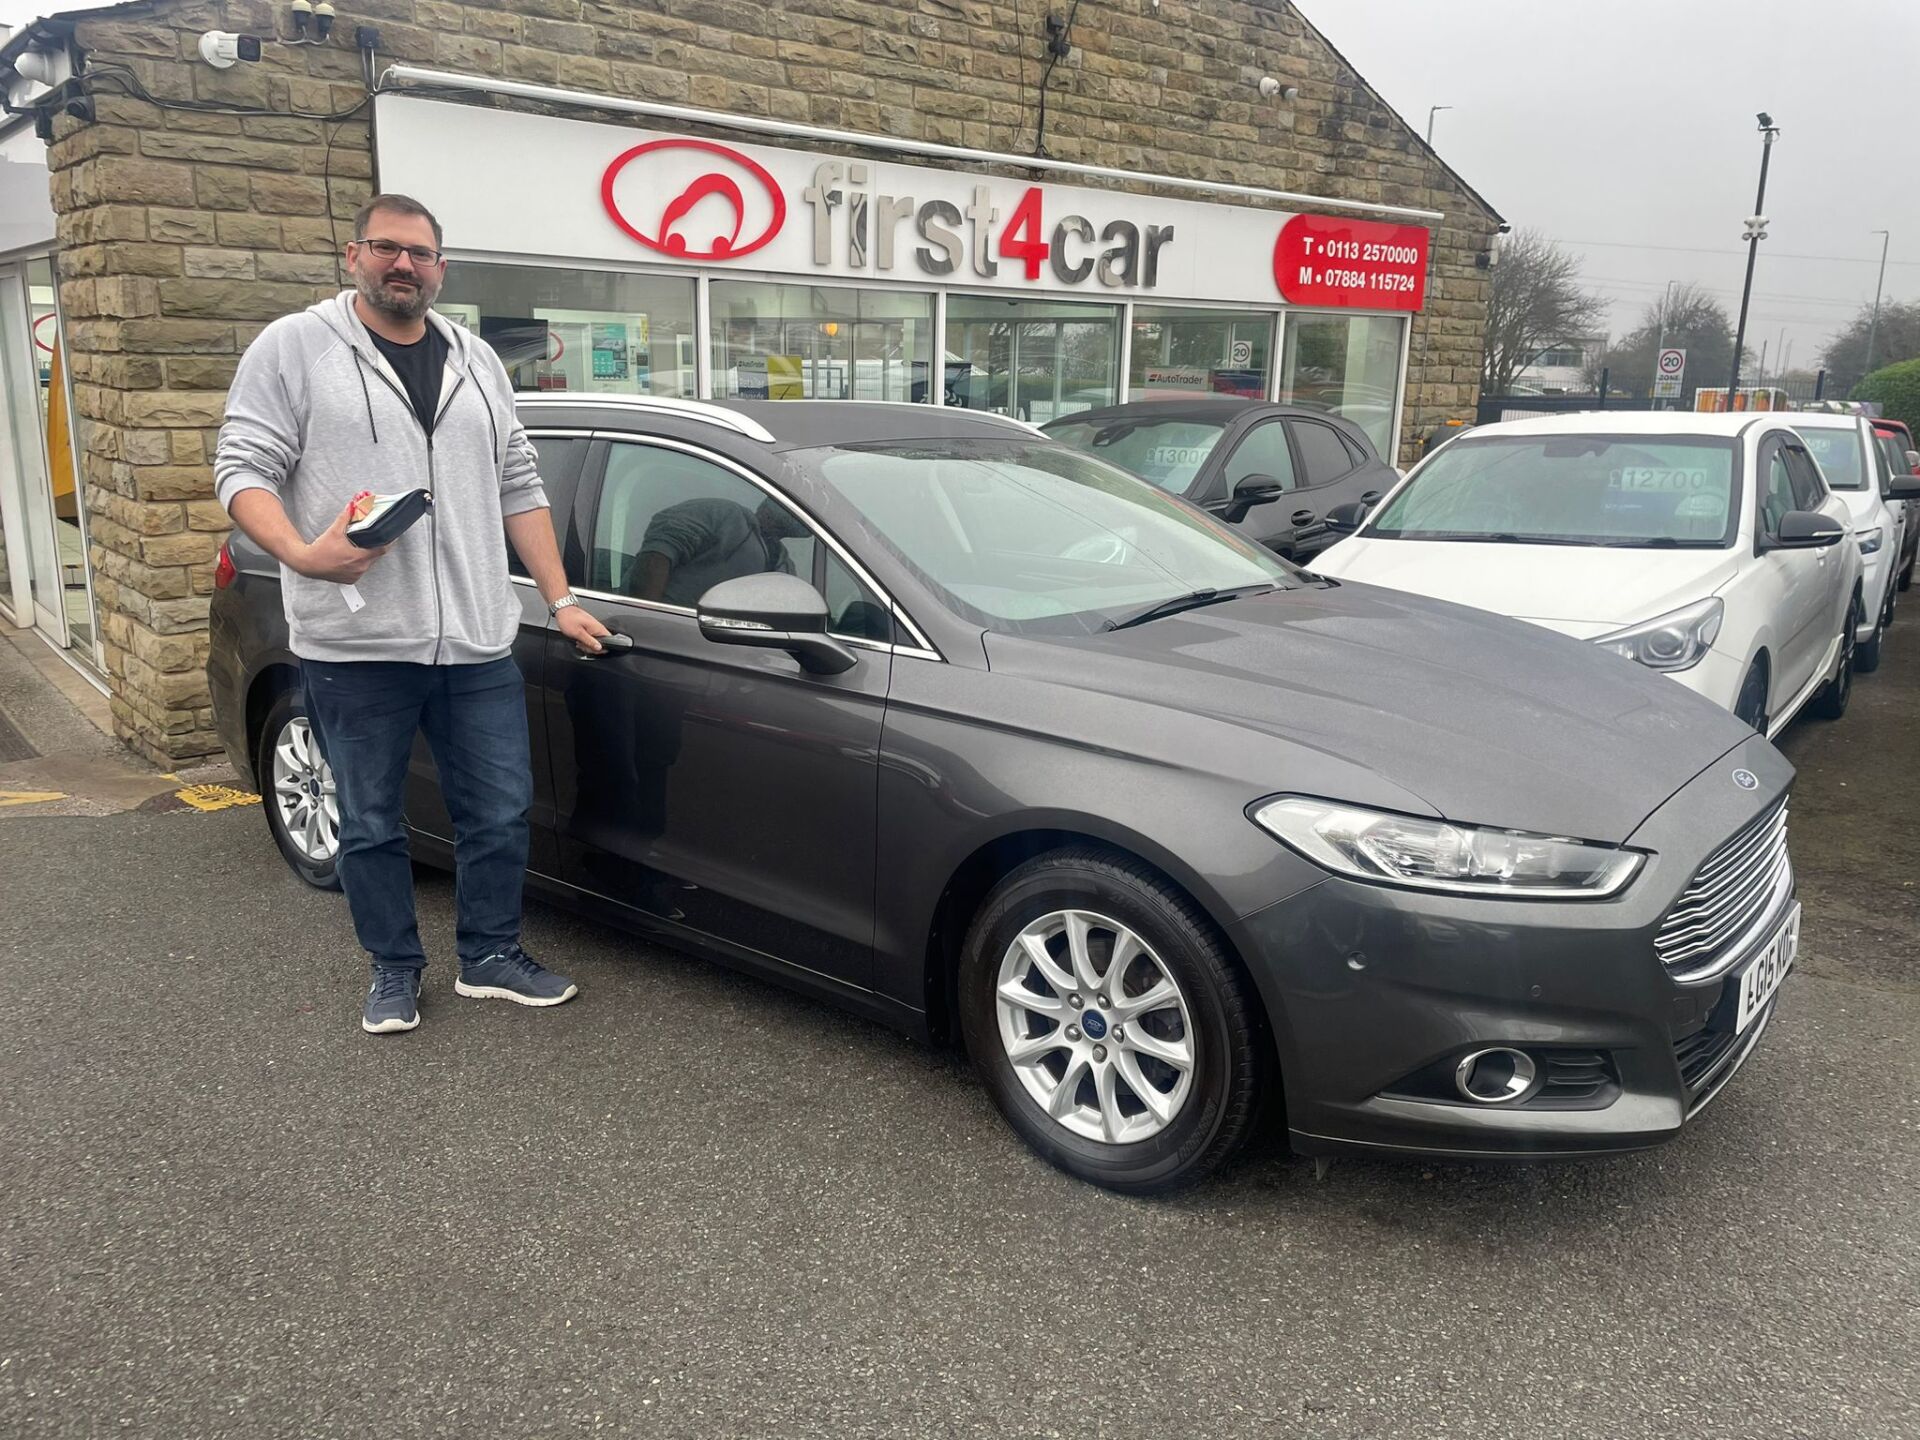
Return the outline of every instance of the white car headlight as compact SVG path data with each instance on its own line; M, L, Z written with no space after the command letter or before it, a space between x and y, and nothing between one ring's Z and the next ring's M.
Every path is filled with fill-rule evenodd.
M1251 813L1255 821L1305 857L1337 873L1386 884L1460 894L1535 898L1601 898L1619 893L1642 865L1642 853L1568 839L1517 831L1473 827L1361 808L1307 797L1284 796L1264 803Z
M1883 528L1877 526L1854 531L1862 556L1878 552L1883 547Z
M1724 604L1717 596L1627 628L1598 637L1592 642L1648 667L1665 672L1683 671L1703 660L1720 631L1724 616Z

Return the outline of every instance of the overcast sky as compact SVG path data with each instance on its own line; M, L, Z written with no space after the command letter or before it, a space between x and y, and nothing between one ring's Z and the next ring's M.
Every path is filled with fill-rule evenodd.
M1767 344L1770 371L1787 343L1794 365L1811 364L1827 335L1873 296L1880 249L1876 228L1893 232L1885 290L1892 299L1920 298L1920 178L1911 165L1920 119L1920 0L1302 0L1305 13L1409 121L1424 131L1430 105L1452 105L1436 117L1435 143L1442 155L1514 225L1538 228L1578 252L1591 286L1606 293L1614 332L1629 330L1670 280L1695 280L1736 309L1743 276L1742 221L1751 213L1761 148L1753 115L1764 108L1782 129L1769 177L1770 238L1762 244L1749 330L1753 351ZM63 8L56 0L0 0L0 24Z
M1769 372L1784 342L1796 367L1813 362L1826 336L1873 296L1884 228L1891 231L1886 295L1920 299L1920 179L1911 163L1920 124L1920 0L1302 0L1302 10L1409 122L1424 131L1430 105L1453 105L1435 118L1434 143L1440 154L1516 227L1536 227L1578 253L1591 286L1607 294L1615 333L1630 330L1671 279L1707 285L1736 312L1746 263L1741 224L1752 211L1761 152L1755 113L1765 109L1780 128L1768 179L1769 238L1761 243L1747 340L1755 354L1767 343Z

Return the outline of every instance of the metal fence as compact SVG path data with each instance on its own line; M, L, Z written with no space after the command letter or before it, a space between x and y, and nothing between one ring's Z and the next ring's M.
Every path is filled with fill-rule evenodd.
M1726 387L1698 387L1675 399L1654 399L1644 394L1626 393L1606 385L1603 371L1602 389L1582 394L1481 395L1475 422L1481 425L1548 414L1580 413L1601 410L1630 411L1671 410L1677 411L1726 410ZM1825 371L1810 379L1798 376L1762 385L1741 385L1735 410L1802 410L1833 397Z

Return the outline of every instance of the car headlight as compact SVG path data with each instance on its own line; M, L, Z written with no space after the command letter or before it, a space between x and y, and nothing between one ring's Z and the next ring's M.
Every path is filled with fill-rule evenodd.
M1683 671L1701 662L1720 632L1724 616L1724 603L1716 596L1636 625L1598 637L1592 642L1650 668L1666 672Z
M1527 832L1465 826L1298 796L1284 796L1265 802L1251 813L1256 822L1306 858L1338 873L1378 883L1459 894L1531 898L1601 898L1618 893L1636 873L1644 857L1638 852Z
M1869 555L1877 552L1882 548L1883 538L1883 528L1877 526L1858 530L1854 533L1862 555Z

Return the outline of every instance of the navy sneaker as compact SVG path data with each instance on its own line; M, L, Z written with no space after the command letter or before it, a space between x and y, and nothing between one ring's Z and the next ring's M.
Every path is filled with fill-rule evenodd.
M397 966L376 966L363 1012L363 1030L376 1034L413 1030L419 1023L417 1002L421 981L420 971Z
M575 995L578 987L570 980L539 965L516 944L474 963L463 965L455 986L456 992L463 997L505 999L522 1005L543 1007L561 1004Z

